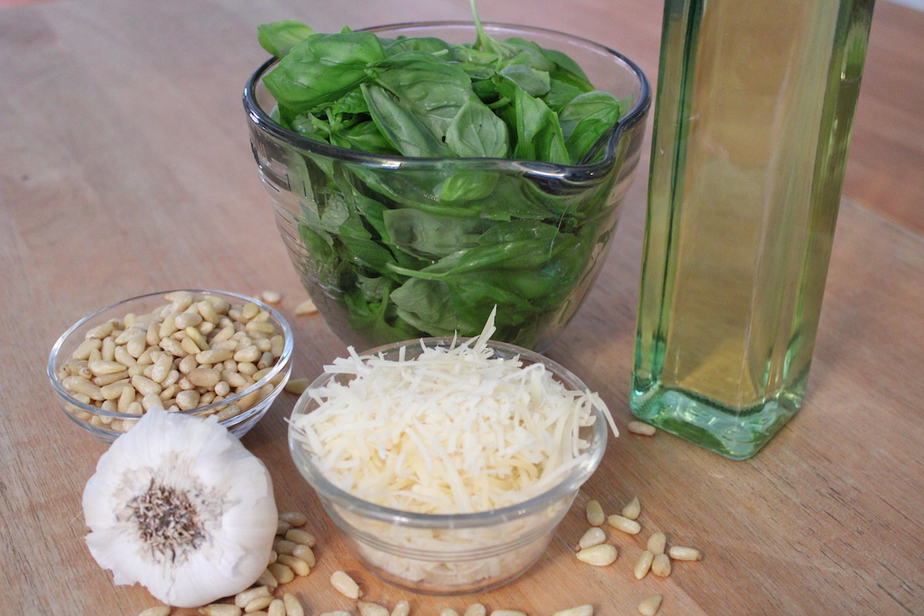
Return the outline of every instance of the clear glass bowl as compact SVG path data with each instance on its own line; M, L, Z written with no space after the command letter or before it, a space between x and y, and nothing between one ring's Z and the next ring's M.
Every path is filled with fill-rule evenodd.
M336 379L343 384L349 381L350 375L325 373L313 382L294 406L289 431L289 446L296 467L316 492L326 512L343 532L352 551L365 566L382 579L399 587L425 594L454 595L478 592L504 585L527 571L545 551L559 522L570 507L579 489L599 465L607 444L608 425L601 408L594 407L595 424L581 429L581 438L589 442L583 461L553 488L522 503L490 511L460 514L423 514L388 508L360 499L337 487L327 479L298 439L293 425L295 419L316 409L318 404L310 397L310 391ZM540 362L569 389L587 391L587 387L567 369L537 353L507 343L489 342L496 356L507 358L519 356L525 366ZM373 348L360 355L382 355L388 359L397 359L401 347L405 347L406 359L411 360L421 352L421 342L429 346L449 346L452 338L428 338Z
M631 101L628 112L607 132L587 164L563 165L521 160L463 158L429 159L377 155L341 148L304 137L282 127L270 117L276 102L261 80L277 61L270 59L255 72L244 89L243 100L248 117L252 149L262 179L274 203L277 226L301 281L331 328L344 341L360 348L421 336L477 335L493 306L498 305L496 339L543 351L553 342L576 312L598 273L638 159L650 97L648 82L639 67L618 52L588 40L545 29L503 24L485 24L487 31L497 38L522 37L547 48L565 52L583 68L595 87ZM436 280L419 270L456 251L471 247L473 238L503 222L541 223L558 229L546 246L529 251L531 264L518 263L512 273L506 257L476 271ZM431 22L381 26L368 29L385 38L435 36L454 43L475 41L474 25L464 22ZM478 240L478 248L498 249L512 242L508 237Z
M67 417L105 442L111 443L141 416L102 409L74 398L65 388L58 370L68 361L79 344L84 341L87 331L114 318L122 318L128 313L143 314L167 303L163 296L174 291L187 291L197 296L204 295L219 297L233 304L252 302L270 314L269 320L284 337L283 353L269 372L251 386L220 401L188 410L178 412L191 415L208 415L234 404L240 404L252 394L266 388L256 402L236 415L218 422L239 438L248 432L264 415L283 388L290 375L293 340L291 328L282 315L270 306L255 298L229 292L205 289L180 289L155 292L126 299L106 306L83 317L66 330L53 345L48 360L46 371L52 387L59 399Z

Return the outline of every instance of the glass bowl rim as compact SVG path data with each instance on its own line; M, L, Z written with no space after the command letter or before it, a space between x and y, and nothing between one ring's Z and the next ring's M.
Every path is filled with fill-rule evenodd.
M305 480L323 497L358 515L403 526L421 528L468 528L488 526L528 516L547 507L570 492L576 491L596 471L606 450L610 426L599 405L591 403L595 419L592 427L594 438L590 447L583 455L588 456L589 464L577 466L561 481L547 490L524 501L496 509L468 513L446 514L430 514L407 511L379 505L358 497L335 485L328 479L303 451L295 452L302 445L293 436L294 426L292 419L313 401L309 395L312 390L339 375L323 372L306 389L296 402L289 419L288 437L290 454L296 467ZM583 381L562 365L541 354L510 343L488 341L487 346L536 363L541 363L570 388L586 392L590 391ZM438 345L449 346L453 341L460 343L473 339L466 337L426 337L381 345L358 354L362 357L399 349L403 346ZM299 463L304 461L307 470Z
M276 363L265 376L244 390L217 402L187 410L175 411L182 414L192 415L223 405L232 404L269 383L284 370L291 357L294 345L292 329L281 313L269 305L257 298L222 290L199 288L179 288L147 293L123 299L104 306L82 317L65 330L56 340L50 351L46 367L46 373L55 392L68 403L93 414L107 416L117 419L140 419L141 416L107 410L83 403L75 398L66 390L57 374L56 365L61 348L75 332L101 314L118 307L137 301L176 292L189 292L195 294L208 294L233 298L255 303L262 310L267 310L275 321L281 326L284 343L283 351ZM244 413L219 422L223 425L238 423ZM260 406L258 402L254 407Z
M245 84L242 97L243 105L252 126L297 148L334 159L377 167L394 169L438 166L448 162L457 163L480 164L487 168L512 170L552 178L575 180L600 177L609 170L616 158L618 144L623 134L643 120L651 104L651 90L646 76L639 66L626 56L609 47L586 38L547 28L500 22L482 22L486 28L497 28L549 34L586 45L608 54L623 63L636 78L640 86L638 99L630 110L617 121L606 141L605 156L601 161L585 164L563 164L517 159L493 158L444 158L410 157L376 154L340 147L305 137L283 127L273 120L257 101L255 92L261 76L279 59L272 57L257 68ZM474 22L459 20L403 22L366 27L355 31L363 32L430 27L474 27Z

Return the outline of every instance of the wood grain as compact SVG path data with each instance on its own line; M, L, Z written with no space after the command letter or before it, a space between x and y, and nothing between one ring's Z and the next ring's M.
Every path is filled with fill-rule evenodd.
M299 16L322 30L420 18L467 18L463 0L384 2L184 2L130 3L81 0L0 10L0 77L6 86L0 100L0 213L0 363L0 465L0 540L6 548L0 579L3 614L131 615L155 603L142 588L113 587L110 574L96 567L84 545L80 493L105 447L67 421L48 387L43 368L51 343L71 321L106 302L162 287L207 286L251 293L270 287L285 292L284 309L297 330L295 374L312 377L343 348L319 318L293 317L295 303L304 297L272 224L271 211L251 158L239 95L246 76L264 57L253 41L256 23ZM585 528L578 509L567 516L548 552L530 573L508 587L477 597L492 608L513 607L537 616L578 603L594 603L602 615L634 614L638 600L655 591L665 596L661 614L911 615L924 613L922 419L924 344L924 244L912 208L888 210L891 220L872 211L893 195L918 201L921 191L889 191L898 180L879 158L882 152L863 140L859 118L851 161L863 160L864 185L881 190L842 205L807 406L754 460L733 463L663 433L651 439L626 434L611 444L601 468L578 498L599 498L610 513L634 495L642 497L644 531L638 539L611 533L622 554L614 566L598 570L575 562L570 549ZM642 169L633 187L603 275L561 342L549 352L598 390L624 424L631 365L646 173ZM285 396L243 441L271 470L279 506L310 513L310 528L321 538L318 568L290 586L314 613L351 607L326 581L340 567L359 578L370 599L391 605L407 597L418 614L435 614L443 605L462 609L472 598L439 599L413 595L378 582L354 560L288 457L284 421L295 400ZM482 7L490 19L518 21L575 32L622 49L654 75L661 18L657 3L576 1L541 10L523 0ZM654 529L706 551L703 563L677 563L670 578L631 579L632 564ZM894 111L923 92L917 82L899 98L881 95L878 103ZM921 60L911 47L893 49L905 67ZM920 141L890 132L920 154ZM877 70L871 56L866 85Z

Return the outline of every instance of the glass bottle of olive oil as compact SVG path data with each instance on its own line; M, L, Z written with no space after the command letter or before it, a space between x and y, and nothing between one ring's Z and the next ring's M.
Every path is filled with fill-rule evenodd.
M813 348L838 207L851 124L866 50L873 0L666 0L662 39L631 409L636 416L730 458L743 459L754 455L801 406Z

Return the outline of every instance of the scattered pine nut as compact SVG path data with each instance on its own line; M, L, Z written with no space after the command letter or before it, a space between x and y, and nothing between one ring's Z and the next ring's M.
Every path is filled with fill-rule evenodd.
M281 519L280 518L277 522L276 535L285 535L286 531L288 531L291 527L289 523Z
M267 597L271 596L270 589L266 586L257 586L236 594L234 602L236 606L243 608L255 599L262 597Z
M308 545L296 544L296 546L292 552L292 556L301 559L307 563L309 567L314 567L316 564L316 559L312 550Z
M639 580L643 579L647 574L651 567L654 558L654 554L648 550L644 550L636 562L633 571L634 577Z
M614 528L624 533L633 535L638 534L641 530L641 525L636 521L614 513L607 518L607 523Z
M285 512L279 515L279 518L288 523L292 527L299 527L304 526L307 522L307 517L303 514L299 512Z
M279 554L277 561L289 567L298 576L303 577L308 575L310 571L310 567L306 561L289 554Z
M295 575L291 568L281 563L276 562L268 565L267 569L270 571L279 584L285 584L292 581L294 579Z
M252 613L267 607L273 602L273 597L268 595L258 597L249 602L244 609L244 613Z
M278 582L273 575L269 570L264 570L257 579L257 583L264 585L270 588L271 590L275 590L278 586ZM273 562L275 559L275 551L274 553Z
M312 301L312 300L308 299L298 304L295 310L295 314L299 316L317 313L318 309Z
M503 609L500 609L491 611L491 616L528 616L525 612L517 610Z
M204 616L240 616L242 612L241 608L235 605L215 603L199 608L198 612Z
M650 596L638 604L638 613L643 616L654 616L658 611L662 601L662 597L659 593L654 595Z
M638 421L631 421L626 425L629 432L637 435L652 436L656 434L656 428L649 424Z
M450 608L443 608L440 612L440 616L459 616L458 612L454 609Z
M578 547L580 550L604 543L606 539L605 532L599 527L590 527L579 540Z
M287 611L283 600L279 599L275 599L269 604L267 612L267 616L287 616Z
M463 616L486 616L486 608L483 604L479 603L473 603L467 607L465 611ZM391 616L395 616L394 612Z
M655 554L651 567L651 572L658 577L666 577L670 575L671 571L671 564L668 555L663 553Z
M393 608L390 616L409 616L410 611L410 607L408 601L404 600L400 600ZM484 616L484 612L479 616Z
M282 297L280 293L276 291L270 290L265 290L261 292L261 297L266 303L271 304L277 304L281 301Z
M285 609L286 616L305 616L303 607L297 597L290 593L284 593L282 597Z
M598 545L583 549L576 554L577 559L588 564L595 566L607 566L613 563L618 557L618 551L614 546L607 544Z
M701 560L703 556L701 551L695 548L680 546L672 546L668 549L668 553L671 559L685 561L696 561Z
M316 538L309 532L299 529L290 529L285 534L286 540L299 544L306 545L310 547L314 547L316 543Z
M339 592L345 596L352 599L358 599L361 594L358 584L345 572L338 570L331 575L330 581L332 586Z
M286 392L298 395L302 394L308 387L310 383L309 379L305 378L296 378L294 379L290 379L286 384L284 388Z
M600 502L597 500L593 499L588 501L585 507L585 513L588 523L592 526L601 526L604 522L606 518Z
M275 551L279 554L286 554L290 555L294 554L294 549L298 544L288 540L284 539L279 539L274 542L274 547Z
M637 520L641 511L641 505L638 497L634 497L631 501L623 507L621 512L624 517L633 520Z
M358 601L356 605L358 610L359 610L360 616L389 616L389 611L383 606L376 603L363 601Z
M319 614L319 616L353 616L350 612L342 610L336 610Z
M138 616L169 616L171 609L169 606L162 606L164 605L148 608L139 613Z
M647 549L656 555L664 554L666 545L666 535L662 532L656 532L650 536L647 542Z
M552 616L593 616L594 610L593 605L586 604L558 611L552 614Z

